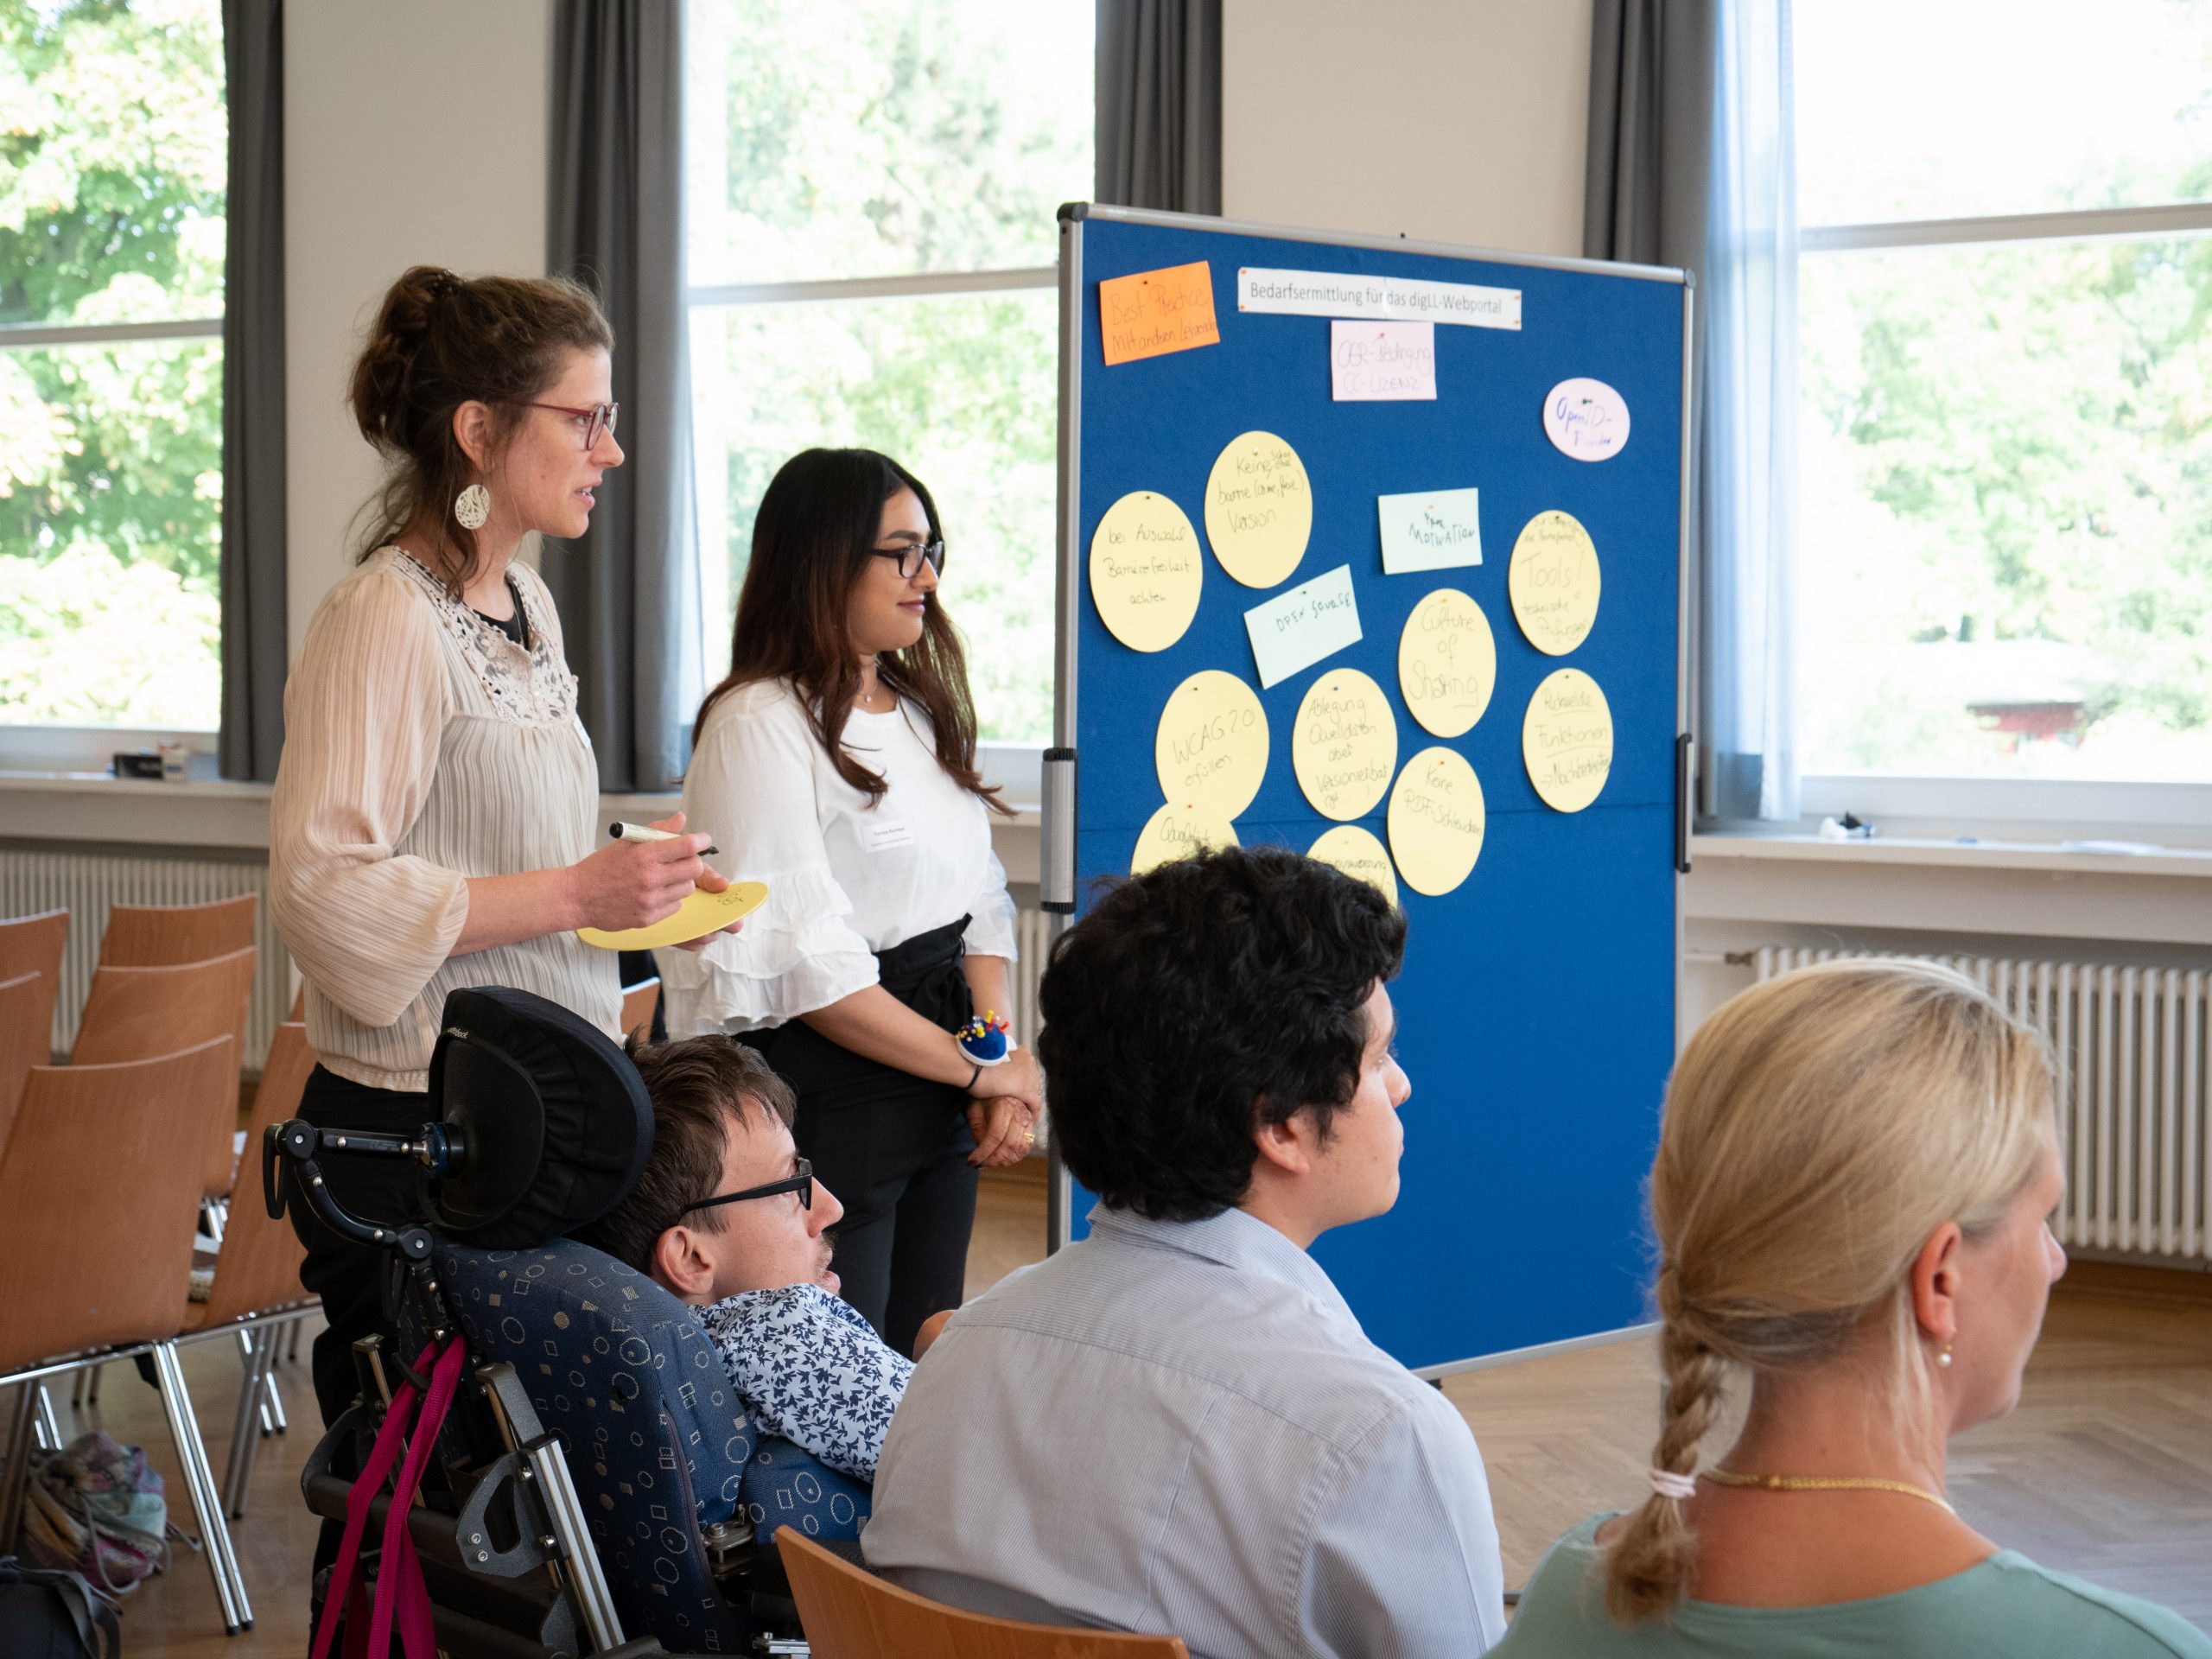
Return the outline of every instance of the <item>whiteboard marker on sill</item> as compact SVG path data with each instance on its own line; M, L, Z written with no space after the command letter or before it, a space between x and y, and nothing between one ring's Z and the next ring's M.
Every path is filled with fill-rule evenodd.
M611 839L640 842L662 842L679 838L676 834L646 826L617 821L608 826ZM710 845L702 849L703 854L719 855L719 848Z

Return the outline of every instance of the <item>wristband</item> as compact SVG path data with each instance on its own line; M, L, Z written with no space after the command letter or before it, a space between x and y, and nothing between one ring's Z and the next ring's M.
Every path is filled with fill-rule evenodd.
M979 1078L983 1065L978 1062L974 1064L970 1077L963 1087L963 1092L969 1093L972 1097L972 1090L976 1083Z

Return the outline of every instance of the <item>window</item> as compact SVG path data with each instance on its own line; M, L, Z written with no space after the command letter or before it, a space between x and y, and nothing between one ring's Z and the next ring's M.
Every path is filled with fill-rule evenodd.
M893 455L931 486L944 524L946 608L965 634L982 737L1003 743L1050 741L1056 497L1057 206L1090 196L1092 174L1092 6L1082 0L855 0L831 8L760 0L690 0L686 132L695 425L702 548L702 658L710 681L723 671L758 499L782 461L809 445L863 445Z
M1907 0L1802 0L1794 11L1802 351L1800 754L1807 773L2212 783L2212 0L2019 0L2001 9Z
M221 498L221 323L226 221L226 129L219 0L0 0L0 723L215 730L219 720L219 549Z

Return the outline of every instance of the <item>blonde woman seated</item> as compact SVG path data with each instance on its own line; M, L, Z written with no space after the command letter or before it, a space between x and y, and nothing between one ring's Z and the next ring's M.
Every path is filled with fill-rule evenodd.
M2212 1659L2212 1641L2171 1612L2048 1570L1977 1534L1944 1498L1947 1440L2012 1409L2063 1255L2044 1223L2063 1192L2050 1064L2040 1041L1965 978L1930 964L1844 961L1771 981L1732 1001L1692 1039L1670 1088L1651 1191L1666 1391L1648 1499L1628 1516L1588 1521L1557 1542L1534 1576L1499 1655L1522 1659L1729 1655L2036 1659ZM1748 1416L1732 1448L1707 1462L1700 1450L1736 1374L1749 1377Z

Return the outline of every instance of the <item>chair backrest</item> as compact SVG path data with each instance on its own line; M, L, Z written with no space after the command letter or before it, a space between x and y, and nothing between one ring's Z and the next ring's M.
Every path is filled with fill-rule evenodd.
M661 993L661 980L658 977L653 977L622 988L621 1031L625 1038L644 1027L648 1038Z
M32 971L0 982L0 1152L3 1152L22 1090L32 1065L46 1062L52 1003L43 987L44 975Z
M0 919L0 981L11 981L28 972L36 972L44 976L43 993L46 1019L43 1044L34 1063L47 1064L52 1058L52 1023L68 932L69 912L64 908L18 918Z
M529 1250L481 1250L440 1237L435 1259L447 1303L472 1351L483 1360L512 1362L546 1430L563 1435L585 1511L629 1633L651 1632L672 1652L746 1651L751 1621L715 1586L696 1525L726 1522L742 1503L761 1541L779 1524L830 1537L855 1538L871 1510L868 1490L780 1440L759 1438L712 1344L686 1308L654 1281L590 1246L563 1238Z
M253 1117L237 1178L247 1193L232 1206L200 1325L212 1325L308 1299L298 1277L304 1252L289 1220L271 1219L261 1198L259 1175L260 1143L265 1128L296 1116L306 1083L317 1060L301 1023L288 1022L276 1028L256 1093Z
M777 1543L814 1659L1187 1659L1186 1645L1177 1637L1112 1632L1009 1621L950 1608L897 1587L789 1529L779 1535Z
M251 893L197 905L170 906L114 906L111 908L99 959L101 966L156 967L195 963L252 946L257 899Z
M123 1064L32 1068L13 1131L0 1154L0 1372L87 1347L171 1337L182 1328L200 1189L200 1104L237 1071L232 1039L226 1033L183 1052Z
M204 1194L215 1197L229 1192L233 1162L232 1142L238 1112L238 1060L243 1040L255 967L255 951L249 948L200 962L158 968L100 965L94 972L72 1057L73 1064L111 1064L175 1052L219 1035L231 1036L232 1073L228 1087L207 1101L199 1121Z

